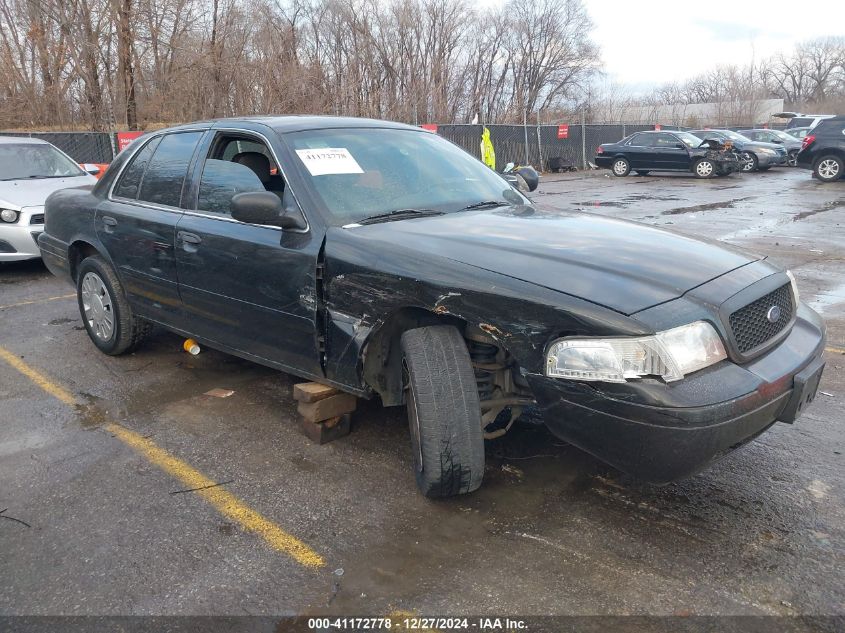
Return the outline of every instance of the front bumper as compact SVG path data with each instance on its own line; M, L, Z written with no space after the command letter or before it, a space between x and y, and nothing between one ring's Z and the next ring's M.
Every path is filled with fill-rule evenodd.
M546 424L553 434L610 464L643 480L655 483L666 483L692 475L714 460L757 436L779 420L790 422L814 396L823 367L824 326L817 314L802 305L792 331L780 344L765 354L744 365L724 361L675 383L649 379L620 384L575 382L532 374L527 377ZM738 385L743 394L730 394Z
M0 262L19 261L42 257L37 242L37 237L44 231L43 214L43 207L25 207L20 212L20 217L16 223L10 224L0 221Z
M771 154L757 153L758 163L758 167L769 167L783 165L788 165L788 154Z

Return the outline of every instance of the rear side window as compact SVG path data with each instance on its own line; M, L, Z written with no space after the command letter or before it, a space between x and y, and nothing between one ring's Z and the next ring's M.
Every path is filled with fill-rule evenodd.
M630 145L639 146L652 146L652 135L644 134L635 134L632 138Z
M841 120L825 119L827 120L821 120L809 133L817 136L822 135L830 135L841 134L845 135L845 121Z
M144 172L161 138L157 137L148 142L144 147L135 154L130 163L123 173L120 180L115 187L114 191L114 195L119 197L131 199L136 199Z
M143 175L138 200L166 206L178 207L180 203L182 190L188 167L197 144L204 132L190 132L188 133L173 133L164 136L158 145Z

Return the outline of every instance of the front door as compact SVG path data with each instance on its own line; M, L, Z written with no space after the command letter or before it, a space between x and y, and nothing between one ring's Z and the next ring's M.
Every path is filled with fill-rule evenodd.
M657 159L663 168L669 170L688 170L691 166L691 161L689 152L687 147L680 139L669 133L659 133L654 136L655 147Z
M95 222L97 234L111 259L123 284L128 300L139 314L166 324L178 325L181 312L181 301L178 292L174 251L175 228L182 214L180 206L183 186L191 159L204 131L190 131L154 137L139 149L123 171L110 194L98 207Z
M322 238L306 230L282 230L277 227L247 224L234 220L230 214L231 197L237 193L253 191L272 191L281 197L288 213L301 213L286 185L273 153L262 139L230 131L219 131L207 147L203 160L198 162L194 175L199 184L192 207L180 220L176 232L176 256L179 287L189 329L197 336L240 352L284 366L301 369L313 375L321 375L317 321L317 261Z

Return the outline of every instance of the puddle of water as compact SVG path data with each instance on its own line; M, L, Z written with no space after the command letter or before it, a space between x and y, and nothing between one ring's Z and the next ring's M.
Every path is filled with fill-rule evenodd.
M836 201L831 201L826 203L821 207L817 209L805 211L799 213L793 217L793 221L798 221L815 215L821 213L839 208L845 206L845 200L838 200Z
M594 200L596 201L572 202L573 205L581 206L604 207L610 207L623 208L627 206L627 204L623 202L613 201L602 201Z
M809 306L818 312L823 314L829 308L845 303L845 282L832 289L821 292L815 296L815 298L807 302Z
M720 202L706 203L692 206L670 209L662 212L662 215L675 215L687 213L711 210L735 208L736 203L750 199L751 196Z

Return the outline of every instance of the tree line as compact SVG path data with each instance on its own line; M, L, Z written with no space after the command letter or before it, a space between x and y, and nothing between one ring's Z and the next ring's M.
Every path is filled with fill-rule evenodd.
M466 0L0 0L0 128L79 129L140 128L208 118L266 113L322 113L383 118L409 122L468 122L479 115L482 121L521 121L525 113L566 108L579 98L580 90L599 70L599 52L590 38L592 25L581 0L524 0L500 8L480 10Z

